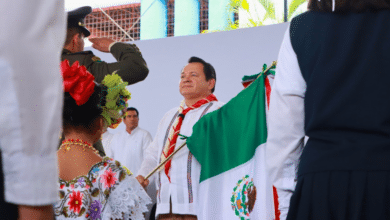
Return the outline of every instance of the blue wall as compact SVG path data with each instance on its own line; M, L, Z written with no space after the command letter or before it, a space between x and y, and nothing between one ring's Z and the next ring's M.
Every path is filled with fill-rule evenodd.
M141 0L141 27L140 32L141 30L140 36L141 40L143 40L167 37L167 0Z
M174 34L176 36L181 36L199 34L200 6L200 0L175 0L175 5L174 11L175 15Z
M228 27L228 20L229 18L232 22L234 18L234 17L232 12L228 13L227 7L230 1L231 0L209 0L209 31L222 30Z

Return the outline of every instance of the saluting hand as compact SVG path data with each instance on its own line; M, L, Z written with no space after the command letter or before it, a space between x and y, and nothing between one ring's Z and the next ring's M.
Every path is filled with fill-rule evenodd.
M92 47L102 52L110 52L109 49L110 44L115 42L115 41L109 38L101 37L95 37L93 38L88 38L89 41L92 42Z

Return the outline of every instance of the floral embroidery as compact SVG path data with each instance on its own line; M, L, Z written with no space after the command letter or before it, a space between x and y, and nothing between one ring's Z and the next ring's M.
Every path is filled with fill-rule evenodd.
M86 176L79 176L70 181L59 180L59 194L58 192L59 200L54 207L55 215L58 216L62 216L66 218L78 218L82 216L87 219L99 220L103 218L102 213L108 201L108 199L113 190L126 178L127 174L126 170L122 167L118 166L115 161L105 156L102 161L94 165Z
M102 204L98 200L94 200L90 207L89 212L90 217L91 215L92 220L98 219L102 218L101 217Z
M79 178L77 182L78 182L79 185L83 185L84 181L84 179L83 178Z
M118 179L115 177L116 173L112 172L111 168L109 168L109 169L105 171L103 175L102 174L101 183L103 183L105 187L105 188L109 188L113 185L115 184L115 183Z
M68 203L69 207L70 210L76 213L79 213L82 205L84 203L82 202L83 194L79 192L81 191L73 191L71 195L69 195L69 199L70 199Z

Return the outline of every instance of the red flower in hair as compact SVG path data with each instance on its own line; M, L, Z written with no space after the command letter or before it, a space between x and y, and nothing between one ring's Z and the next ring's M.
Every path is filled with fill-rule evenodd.
M68 60L61 61L61 70L64 82L63 83L64 87L64 91L69 93L79 106L84 104L88 101L89 97L93 94L95 85L94 82L94 76L88 72L85 66L80 66L77 60L71 67Z

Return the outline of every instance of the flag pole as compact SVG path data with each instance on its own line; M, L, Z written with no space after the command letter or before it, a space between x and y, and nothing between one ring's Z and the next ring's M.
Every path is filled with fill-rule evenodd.
M263 72L263 74L259 74L256 79L263 75L264 73L265 74L274 67L276 67L277 63L277 61L273 61L271 65Z
M266 73L271 69L277 65L277 61L273 61L269 68L266 69L263 73L265 74Z
M186 143L185 141L182 145L181 144L179 148L178 148L170 155L163 161L152 171L144 178L147 179L151 176L163 166L167 162L181 149L186 145Z

